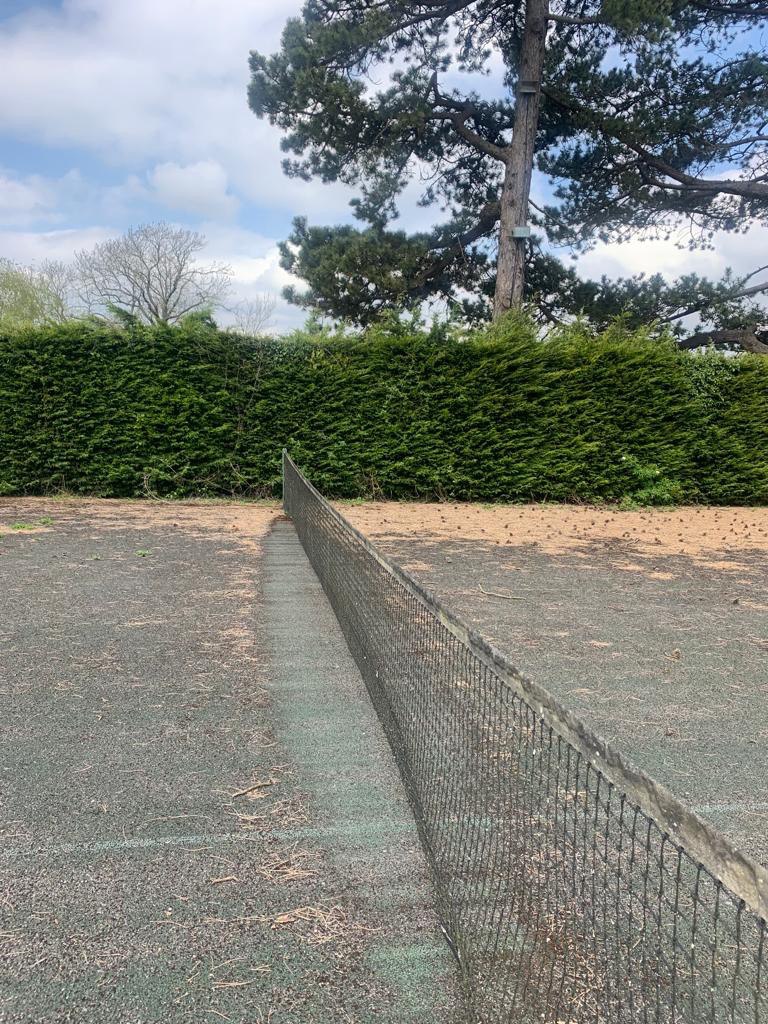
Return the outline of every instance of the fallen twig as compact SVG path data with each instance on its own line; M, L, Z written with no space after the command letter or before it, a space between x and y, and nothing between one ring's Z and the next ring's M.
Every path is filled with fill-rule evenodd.
M526 598L502 594L497 592L488 591L484 590L482 586L478 585L480 592L487 596L491 596L506 600L517 601L524 601Z
M234 800L235 799L244 796L261 789L269 787L276 784L277 780L271 779L267 781L253 784L252 786L232 794L230 798Z

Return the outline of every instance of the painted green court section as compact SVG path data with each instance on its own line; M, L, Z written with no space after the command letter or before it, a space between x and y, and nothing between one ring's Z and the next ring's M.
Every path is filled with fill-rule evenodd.
M348 884L348 893L362 918L375 928L365 956L371 970L384 978L395 994L393 1012L384 1019L427 1022L448 1020L454 963L433 913L431 889L413 818L392 756L360 676L328 603L291 524L280 520L266 541L264 590L268 647L277 655L270 671L271 686L280 693L278 734L286 748L291 750L321 821L333 825L332 843L326 826L319 826L317 839L328 843L329 856Z

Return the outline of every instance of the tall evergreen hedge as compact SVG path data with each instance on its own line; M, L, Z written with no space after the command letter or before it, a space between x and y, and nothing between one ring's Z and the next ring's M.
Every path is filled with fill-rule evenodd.
M631 498L648 502L687 500L720 503L768 502L768 360L752 357L693 356L665 343L616 328L595 339L576 326L543 343L522 321L463 340L399 328L372 330L363 338L298 336L249 344L195 322L184 327L128 330L78 323L0 336L0 494L41 494L60 490L108 496L268 495L278 493L280 452L285 445L323 491L334 496L438 497L481 500L586 500Z

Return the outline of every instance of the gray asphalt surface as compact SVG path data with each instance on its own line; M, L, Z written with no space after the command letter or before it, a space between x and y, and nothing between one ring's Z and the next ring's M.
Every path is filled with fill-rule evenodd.
M416 566L412 573L510 657L521 671L551 691L636 764L676 793L756 859L768 865L768 560L762 552L739 552L738 561L749 561L749 571L728 572L701 567L685 557L654 558L653 570L675 576L669 581L615 568L621 552L605 545L577 556L545 554L532 546L507 547L473 541L438 540L393 534L375 541L395 561Z
M150 525L91 522L72 505L69 512L37 506L37 514L54 519L45 532L4 534L0 539L0 735L0 1020L9 1024L235 1022L451 1021L453 967L429 909L429 892L414 828L383 738L325 599L289 534L268 557L270 568L239 537ZM341 738L334 744L328 718L344 705ZM350 779L360 775L354 813L345 805ZM283 568L291 568L293 590L283 588Z

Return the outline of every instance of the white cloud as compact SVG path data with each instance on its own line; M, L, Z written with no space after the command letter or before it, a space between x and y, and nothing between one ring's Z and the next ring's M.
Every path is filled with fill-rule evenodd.
M659 273L669 280L692 272L718 280L729 266L738 275L746 274L767 262L768 242L768 227L755 227L746 235L721 232L714 236L711 249L689 251L676 245L673 240L635 239L622 244L600 244L588 253L580 257L577 264L580 273L585 277L598 278L604 275L611 277L625 277L643 273L647 276Z
M130 175L117 185L103 185L86 180L76 167L60 177L49 177L39 174L25 176L14 175L12 171L0 172L0 226L22 228L94 220L118 223L139 206L151 200L152 196L145 180L136 175Z
M52 204L50 190L45 180L36 175L23 180L0 173L0 223L11 224L20 222L24 223L30 220L49 215Z
M300 10L301 0L274 0L268 5L250 0L228 0L224 12L218 0L66 0L61 9L33 12L0 24L0 132L52 146L81 147L106 162L139 173L151 165L175 164L182 167L210 162L222 168L230 191L273 208L336 219L347 214L348 189L286 179L282 174L279 132L250 113L246 99L249 49L256 48L268 53L277 48L284 21Z
M36 174L24 176L16 175L10 170L0 172L0 225L27 226L38 222L53 223L64 220L64 210L74 203L81 202L89 189L77 170L72 170L58 179Z
M276 303L274 319L276 330L289 330L300 325L306 317L306 312L282 300L282 289L288 285L301 286L302 282L282 269L279 263L279 252L276 240L233 225L228 226L212 223L205 223L200 227L209 242L205 252L206 258L219 260L228 264L234 272L232 295L227 305L231 308L239 303L267 295L273 298ZM233 316L224 311L216 316L223 325L233 321Z
M54 259L70 262L74 252L80 249L93 247L96 243L120 233L107 227L97 226L88 226L83 228L48 231L26 231L0 230L0 255L22 264L36 264L45 259Z
M185 165L169 162L157 165L149 176L153 199L166 207L215 218L230 219L236 214L240 203L229 191L228 177L224 168L217 161L207 160Z
M105 185L85 179L75 168L60 178L52 178L37 174L24 177L0 171L0 225L31 226L39 222L61 222L66 220L99 217L114 222L127 221L133 223L147 218L146 208L159 206L167 211L184 213L195 218L230 220L237 214L240 202L230 191L226 171L216 161L208 160L185 165L169 162L157 165L145 175L129 174L119 184Z
M274 329L280 332L287 331L300 326L306 318L306 311L287 303L282 297L282 289L289 284L301 284L279 266L279 250L274 245L264 256L250 260L231 260L230 264L234 269L233 289L228 309L217 315L217 320L224 326L234 321L234 307L239 303L267 296L275 301L275 309L273 317Z

